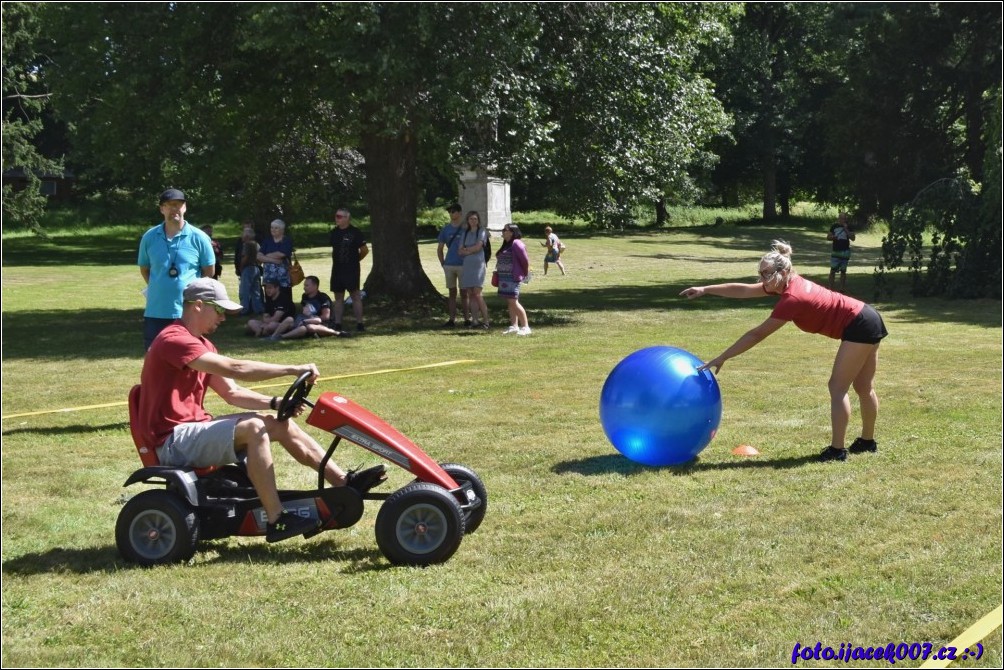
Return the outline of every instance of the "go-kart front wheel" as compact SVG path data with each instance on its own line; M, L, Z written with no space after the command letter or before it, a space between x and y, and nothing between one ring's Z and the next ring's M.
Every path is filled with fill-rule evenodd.
M452 556L460 545L465 532L464 517L459 504L447 490L435 484L420 482L410 484L392 494L384 503L377 516L375 527L377 543L384 555L393 563L399 565L424 566L444 562Z
M129 500L120 513L116 525L116 541L119 551L125 559L146 566L166 564L188 560L195 552L199 535L199 518L181 498L164 490L147 490Z

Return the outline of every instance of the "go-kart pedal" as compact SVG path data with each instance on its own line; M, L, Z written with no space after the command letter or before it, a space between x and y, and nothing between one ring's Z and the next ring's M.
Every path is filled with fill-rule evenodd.
M352 470L347 473L346 480L346 485L351 487L363 494L387 480L386 469L382 463L377 465L360 471Z

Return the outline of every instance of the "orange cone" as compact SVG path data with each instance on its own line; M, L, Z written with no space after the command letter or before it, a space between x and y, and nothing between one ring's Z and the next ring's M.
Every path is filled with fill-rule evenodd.
M756 456L761 454L755 447L747 444L743 444L738 446L732 450L732 454L739 456Z

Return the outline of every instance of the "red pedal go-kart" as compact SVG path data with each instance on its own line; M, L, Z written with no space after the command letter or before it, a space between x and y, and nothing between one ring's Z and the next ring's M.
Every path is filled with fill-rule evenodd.
M317 521L317 528L303 536L308 538L322 531L350 527L361 519L365 500L383 500L374 525L377 544L386 557L396 565L424 566L444 562L454 554L466 534L477 530L487 510L487 491L473 470L458 464L439 464L397 430L361 406L334 392L323 393L315 404L306 399L312 387L305 372L290 386L278 406L277 419L288 420L302 403L312 408L306 422L335 436L320 465L317 489L301 491L279 490L280 498L286 511ZM197 469L159 465L155 450L142 442L134 420L139 403L140 385L130 391L129 406L132 435L144 467L127 478L126 487L139 482L164 486L141 492L126 502L116 522L116 543L123 558L148 567L191 559L200 539L265 535L266 514L242 464ZM341 439L353 442L413 474L416 479L393 493L361 492L350 486L328 487L322 473Z

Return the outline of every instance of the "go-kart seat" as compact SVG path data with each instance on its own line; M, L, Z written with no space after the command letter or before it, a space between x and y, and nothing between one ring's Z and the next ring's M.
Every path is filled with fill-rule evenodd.
M137 384L132 387L129 393L128 399L129 423L132 437L140 458L144 466L148 467L160 465L155 448L146 444L139 430L136 419L139 407L141 385ZM197 476L203 476L216 471L219 467L214 465L195 469Z

